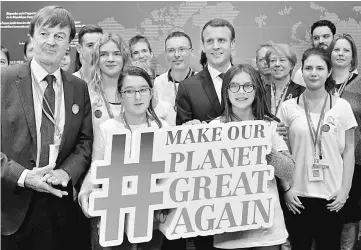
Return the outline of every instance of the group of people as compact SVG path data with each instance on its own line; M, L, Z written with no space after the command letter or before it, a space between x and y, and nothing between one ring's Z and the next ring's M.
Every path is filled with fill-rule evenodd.
M275 168L275 178L268 183L268 189L277 196L273 227L192 238L196 249L251 249L260 250L301 249L333 250L356 249L361 213L359 205L361 194L360 179L361 157L361 78L357 72L358 60L355 42L349 34L336 35L335 25L327 20L316 21L311 28L312 47L303 52L301 68L293 74L298 59L288 44L265 43L255 52L258 70L247 64L233 64L231 53L236 43L234 26L224 19L212 19L203 26L201 33L202 52L201 63L204 69L197 73L189 66L193 51L191 38L185 32L177 31L168 34L164 44L169 71L157 76L152 66L153 52L146 36L138 35L126 42L117 33L104 33L98 25L86 25L79 30L75 73L70 75L65 67L70 43L76 35L74 20L68 10L55 6L47 6L37 12L29 26L30 42L23 47L26 63L1 68L1 126L2 130L1 155L2 216L1 227L3 249L117 249L186 250L186 239L168 240L156 227L150 242L132 244L125 235L123 244L113 247L102 247L99 243L99 218L89 216L89 195L102 187L93 183L90 177L94 161L103 159L108 133L115 129L136 130L146 127L161 129L168 126L265 120L270 125L272 150L266 157L267 163ZM129 153L135 154L133 139Z

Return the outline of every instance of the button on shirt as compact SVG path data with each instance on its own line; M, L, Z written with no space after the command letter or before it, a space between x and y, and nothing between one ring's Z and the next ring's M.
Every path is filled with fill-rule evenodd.
M208 69L212 79L217 95L220 104L221 102L221 94L222 84L223 80L218 76L222 73L224 73L215 69L210 65L208 63ZM230 63L226 71L230 68L231 68L231 64Z
M33 59L30 64L31 72L33 73L32 78L32 84L33 100L35 117L37 141L37 152L36 165L38 168L39 164L41 143L41 135L40 131L42 119L42 112L43 97L47 84L44 78L49 74L40 64ZM56 110L60 110L59 125L60 133L61 135L63 133L65 121L65 110L64 93L64 89L60 95L60 101L59 98L59 92L61 89L61 84L63 84L61 76L60 67L53 73L51 74L55 76L55 79L53 84L55 95L55 118L59 115ZM27 168L21 175L18 181L18 185L24 187L24 183L26 175L29 171ZM40 84L37 87L37 81ZM40 85L40 91L38 90ZM54 141L55 139L55 133L54 135ZM61 105L59 109L59 105Z

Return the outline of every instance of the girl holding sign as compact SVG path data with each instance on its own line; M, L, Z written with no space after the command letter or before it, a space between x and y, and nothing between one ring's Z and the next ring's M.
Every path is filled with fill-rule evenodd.
M247 64L240 64L230 68L225 75L222 85L222 108L223 112L222 116L210 122L213 123L225 123L238 121L259 120L270 121L271 130L272 152L266 157L268 164L274 166L276 176L286 181L292 179L295 164L288 152L287 146L282 137L276 132L277 122L280 120L272 114L267 107L265 97L265 92L259 75L253 67ZM280 245L286 241L288 234L285 225L283 214L278 197L278 192L275 178L267 184L270 192L274 194L277 199L274 209L274 223L272 227L266 229L262 228L258 229L220 234L214 236L214 245L216 248L229 249L249 249L276 250L280 250Z
M282 104L279 116L289 129L289 145L296 163L296 171L292 180L288 183L283 183L285 190L285 199L288 209L292 212L288 222L288 229L290 233L292 250L306 250L311 249L312 239L315 239L317 249L339 250L342 225L339 212L347 200L351 185L355 162L354 157L354 134L357 124L350 105L347 101L329 93L335 84L329 77L331 73L331 59L329 53L322 49L313 48L305 51L302 58L302 67L303 77L306 84L306 90L300 97L286 101Z
M134 66L124 68L119 77L117 89L122 103L122 110L120 114L113 119L109 119L102 123L99 128L99 133L95 134L93 149L92 161L104 159L105 147L107 143L106 139L106 135L113 130L125 129L129 130L133 133L139 129L148 127L161 128L169 125L165 122L157 117L152 106L153 90L152 80L145 70ZM160 250L163 236L159 230L154 230L151 242L136 244L129 243L125 235L123 243L119 246L103 248L98 244L97 248L92 249L132 250L130 249L143 249ZM89 207L89 194L99 187L92 184L90 176L93 166L92 165L83 183L79 197L81 206L85 215L89 217L88 211ZM130 151L132 158L135 154L135 142L133 136ZM92 235L99 241L98 229Z
M92 106L92 116L93 132L95 137L99 132L99 125L103 122L109 119L112 119L120 114L121 105L117 90L117 81L119 76L125 65L129 64L130 55L128 47L122 38L117 34L109 33L104 33L94 45L91 61L91 78L90 82L87 82ZM97 237L92 236L97 232L98 219L90 219L91 229L91 242L93 250L96 249L101 249ZM84 189L82 188L78 195L80 206L82 201ZM86 80L80 70L79 77L84 80Z

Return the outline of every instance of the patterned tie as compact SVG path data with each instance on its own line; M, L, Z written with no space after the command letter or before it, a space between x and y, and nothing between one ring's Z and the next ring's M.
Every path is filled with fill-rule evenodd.
M53 86L53 82L55 78L53 75L47 75L44 79L48 84L45 90L43 100L43 105L44 109L42 113L42 119L40 132L41 134L41 149L40 156L39 167L43 167L49 164L49 145L54 144L54 139L55 125L47 116L44 111L45 110L50 116L54 118L51 114L54 114L55 106L55 92ZM45 100L46 99L52 111L50 112Z
M225 73L220 73L219 76L222 80L223 82L224 78Z

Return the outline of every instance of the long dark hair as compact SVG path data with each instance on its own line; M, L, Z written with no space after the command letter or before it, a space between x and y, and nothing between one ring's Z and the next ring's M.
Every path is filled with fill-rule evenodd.
M118 81L118 87L117 87L119 94L121 94L123 83L124 80L126 76L137 76L141 77L146 80L146 81L153 92L153 83L150 77L147 72L143 69L139 67L133 66L128 66L124 68L123 69L119 76ZM152 95L152 97L150 101L149 106L147 110L150 116L150 118L154 120L157 124L159 128L162 128L162 124L160 120L156 114L152 105L152 101L154 97L154 95Z
M232 110L232 104L229 99L228 90L232 79L238 74L243 72L249 74L251 78L252 83L255 87L254 91L256 91L255 98L251 106L253 115L257 120L265 120L270 121L274 120L278 122L281 121L269 111L266 101L266 94L260 77L256 70L252 66L248 64L237 64L239 65L232 66L226 73L222 84L221 95L222 102L221 106L222 110L222 122L226 123L229 122L234 121L233 117L235 116Z
M329 50L327 50L320 48L308 48L303 54L301 62L302 62L302 71L303 73L304 64L305 60L309 58L310 56L315 55L319 56L321 59L325 61L327 68L328 72L330 72L332 68L331 57ZM325 88L327 92L328 92L333 89L336 85L335 82L331 76L330 74L330 77L327 78L325 84Z

